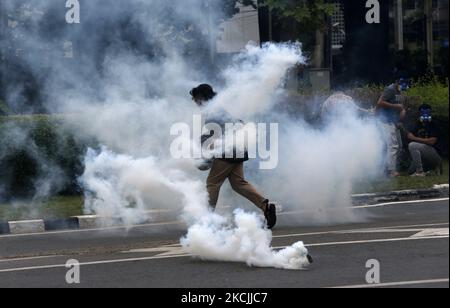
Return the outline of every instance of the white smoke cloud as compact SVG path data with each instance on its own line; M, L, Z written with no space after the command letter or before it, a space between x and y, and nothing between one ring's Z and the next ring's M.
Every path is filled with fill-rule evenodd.
M186 236L182 238L181 243L185 250L193 255L205 260L209 260L239 262L244 262L250 266L265 267L272 267L284 269L301 269L307 266L309 262L307 258L308 252L302 242L298 242L289 247L279 251L275 251L271 248L272 236L272 232L264 228L264 221L254 213L248 213L240 209L234 210L234 226L230 227L226 222L219 224L209 221L202 221L190 227Z
M85 157L85 171L80 180L86 192L85 212L119 218L127 224L140 223L145 217L145 212L150 209L172 209L177 210L190 228L181 242L187 251L201 259L245 262L252 266L267 266L297 270L306 264L307 251L301 242L281 251L271 249L271 232L263 228L262 215L239 210L235 211L231 219L209 211L204 183L206 174L195 169L195 161L172 159L170 155L170 127L177 122L191 123L193 114L200 112L187 94L192 87L205 80L208 69L207 60L200 66L186 51L189 26L182 32L176 31L169 25L160 23L165 8L173 9L176 26L193 24L198 28L205 27L203 13L195 4L199 1L149 1L133 0L132 4L121 2L107 10L97 1L86 1L90 14L82 18L82 27L95 26L95 21L83 26L83 20L99 20L100 30L74 34L75 40L87 43L77 65L55 64L46 83L50 109L69 114L67 125L76 135L94 138L104 147L98 151L90 150ZM277 96L288 69L305 61L299 44L269 44L261 48L252 46L236 57L216 80L219 94L204 112L220 114L224 110L234 117L247 121L277 122L280 126L279 154L280 162L278 168L264 172L251 168L256 162L250 163L251 178L265 196L280 203L288 210L313 210L313 217L305 217L310 223L345 222L357 219L346 209L351 203L350 196L353 184L360 179L374 176L379 169L382 145L375 124L368 120L360 119L355 112L349 111L330 117L327 126L320 130L300 121L294 121L283 109ZM141 36L124 38L113 36L114 24L119 21L140 29ZM247 201L231 196L225 188L220 200L239 208L244 207ZM28 44L39 45L40 35L36 35ZM148 43L153 57L144 55ZM92 40L82 40L88 33L94 35ZM33 67L35 59L26 62ZM94 12L98 12L102 18L96 18ZM140 48L132 49L133 44L137 44ZM100 44L104 38L109 44ZM142 10L134 10L136 4Z
M94 213L108 217L120 217L125 223L130 224L141 222L147 209L168 208L182 210L182 217L189 227L187 235L181 241L186 250L199 258L229 261L242 261L254 266L270 266L289 269L300 268L307 264L307 251L301 242L287 249L275 253L271 248L271 232L264 228L261 215L236 211L233 218L235 226L226 218L210 212L208 208L206 191L199 172L193 168L193 163L184 163L171 159L168 155L161 154L170 147L164 139L168 137L170 125L174 123L175 116L182 116L175 111L168 114L166 100L153 100L150 105L138 104L110 104L102 106L92 114L97 115L91 133L95 133L106 144L111 144L122 152L139 153L133 146L133 142L137 145L141 142L154 145L151 147L141 146L148 155L141 158L125 155L118 155L104 148L98 153L90 150L85 162L86 170L81 179L83 185L89 192L86 197L86 209L88 213ZM284 64L288 55L292 66L301 60L296 47L270 45L257 52L253 50L247 55L259 63L272 59L271 70L264 65L255 67L252 74L239 74L238 79L245 83L251 82L254 75L263 72L265 76L263 87L267 89L267 93L274 92L280 84L287 68ZM234 93L236 106L244 106L243 102L249 95L244 91ZM256 105L247 109L248 114L265 111ZM131 114L137 114L133 121L131 128L124 123ZM239 255L233 254L237 246L241 247ZM235 84L230 91L225 84L224 92L234 91ZM218 249L225 242L227 249ZM83 122L90 131L92 125ZM274 57L278 49L281 57ZM203 241L209 237L215 242ZM188 106L183 97L179 100ZM125 133L127 138L119 137ZM159 117L162 113L168 117ZM144 134L138 134L141 128ZM239 57L246 57L246 52ZM194 110L190 109L191 117ZM148 127L156 128L151 131ZM194 106L191 101L189 106Z
M255 116L269 112L273 106L274 101L274 96L281 83L286 75L287 70L298 64L304 64L305 60L301 51L301 44L267 44L262 48L251 45L247 45L247 50L234 59L235 63L224 71L224 75L226 83L226 87L221 91L208 108L210 113L219 112L223 110L235 118L246 120Z
M165 139L176 116L183 117L175 111L164 113L167 101L158 99L148 106L140 104L106 105L95 114L99 115L94 126L98 137L105 130L115 136L115 125L118 135L128 132L127 138L102 138L122 151L139 153L132 145L134 141L137 145L145 140L154 147L145 148L139 155L149 153L141 159L130 156L117 155L110 151L104 150L98 155L91 152L86 163L86 172L82 178L86 188L95 194L87 198L87 209L93 212L120 217L130 224L141 221L146 209L163 208L182 209L183 217L190 227L182 242L187 251L203 259L241 261L253 266L270 266L282 268L300 268L307 263L306 257L307 251L301 242L277 253L270 248L271 232L264 229L260 215L239 210L235 212L231 221L217 214L210 213L207 209L207 199L201 174L193 168L193 162L174 161L161 153L169 148ZM375 175L378 170L382 145L376 125L372 120L359 118L355 110L347 107L347 101L343 101L341 111L329 117L327 126L320 130L312 127L304 122L291 120L288 115L280 113L270 118L279 122L282 129L280 136L281 165L270 172L269 176L256 176L255 180L264 193L280 202L289 210L313 210L302 218L310 223L345 222L358 220L348 208L351 203L350 197L352 186L357 180ZM238 81L245 85L250 82L254 74L264 73L266 82L259 85L263 89L269 89L267 94L276 92L288 67L276 64L269 68L258 65L260 59L256 59L254 68L246 66L244 71L253 70L252 74L236 74L236 80L232 80L233 88L229 91L226 83L222 92L234 92L234 107L246 106L247 98L252 96L246 91L235 91ZM294 47L272 45L265 49L260 49L258 53L263 59L279 50L283 57L271 59L285 59L287 49L300 61L300 55ZM245 109L245 116L264 114L276 100L267 99L268 104L254 104ZM130 126L143 125L131 130L125 123L130 114L139 114ZM146 125L165 129L145 131ZM158 118L156 110L168 116ZM220 98L213 102L212 109L221 101ZM149 124L143 119L152 119ZM249 57L254 57L254 53L249 53ZM246 57L244 52L239 59ZM190 109L190 115L196 110ZM134 205L130 208L130 199Z
M298 222L312 224L322 224L355 222L362 219L350 208L352 204L351 196L354 185L362 180L374 178L380 174L382 162L382 154L383 144L381 135L374 119L368 118L359 118L356 109L346 109L343 101L344 107L338 116L327 117L328 121L326 125L319 129L313 128L301 121L293 121L281 119L280 143L279 166L271 172L265 172L261 180L256 179L264 191L271 191L271 198L280 202L286 210L306 210ZM276 190L270 188L276 186Z

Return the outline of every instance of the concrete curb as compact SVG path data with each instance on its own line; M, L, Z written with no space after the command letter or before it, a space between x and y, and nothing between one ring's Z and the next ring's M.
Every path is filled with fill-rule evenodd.
M19 234L38 233L45 232L45 225L44 220L28 220L26 221L12 221L8 222L9 226L9 230L11 234Z
M122 219L111 217L102 217L95 215L85 215L83 216L71 217L67 219L51 220L39 220L0 222L0 234L18 234L41 233L48 231L87 229L95 229L101 227L120 227L125 225ZM380 193L373 193L352 195L353 205L357 206L366 205L372 205L387 202L406 201L423 200L437 198L445 198L449 197L449 184L437 185L433 188L429 189L409 190ZM177 212L170 210L152 210L146 212L146 217L143 217L141 224L156 223L163 223L177 218Z
M78 221L78 229L91 229L98 228L99 226L103 227L120 226L125 226L123 219L119 218L109 217L103 217L96 215L86 215L82 216L73 217ZM170 210L151 210L145 212L146 217L142 217L140 224L156 223L161 222L167 221L171 219L176 218L177 212Z
M449 184L443 185L436 185L435 188L428 189L408 190L388 192L383 193L361 194L353 195L352 198L354 206L363 205L369 205L386 202L407 201L419 200L423 200L435 198L444 198L449 197Z

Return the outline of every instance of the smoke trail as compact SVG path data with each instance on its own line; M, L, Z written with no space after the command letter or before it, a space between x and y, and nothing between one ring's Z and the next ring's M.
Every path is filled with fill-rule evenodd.
M338 103L341 107L339 112L327 114L325 126L319 129L313 128L301 121L288 120L281 126L280 139L280 152L279 166L268 176L256 181L265 189L269 189L277 183L277 179L283 179L281 186L278 181L277 191L272 190L272 198L279 200L286 210L306 210L298 222L312 224L321 224L355 222L361 219L351 208L352 202L351 197L353 186L361 180L374 178L379 175L382 164L383 141L374 118L360 118L357 108L348 108L346 100Z
M207 198L203 181L199 180L192 170L185 170L175 163L170 161L170 157L158 156L158 151L153 150L154 155L140 158L124 155L117 155L103 147L100 154L90 150L85 162L86 170L81 179L83 185L89 193L86 197L86 211L109 217L120 217L126 224L140 223L148 208L171 207L183 211L182 216L189 226L188 234L181 241L186 250L199 258L229 261L242 261L254 266L271 266L281 268L298 269L307 264L307 252L302 243L297 243L293 246L275 253L271 248L271 232L263 228L263 222L260 216L239 210L234 213L234 221L229 221L224 217L209 211L207 204ZM254 75L264 73L265 79L261 86L267 89L268 93L275 91L280 84L287 68L285 65L276 65L286 63L286 56L290 55L290 65L296 64L301 58L295 47L270 45L257 52L252 51L247 55L260 63L270 58L272 62L271 67L256 65L252 74L241 74L236 77L243 83L251 82ZM148 112L144 108L139 112L148 115L153 114L150 118L160 127L169 127L171 118L154 117L156 113ZM152 144L158 144L158 150L162 145L160 137L164 137L164 131L158 137L154 130L151 135L146 136ZM239 91L234 94L237 107L249 97L245 91ZM98 128L104 127L103 115L96 122L101 123ZM239 246L239 255L234 253ZM247 110L252 111L255 105ZM248 54L244 53L240 57L244 57ZM129 114L123 111L119 114ZM278 50L279 56L275 56ZM107 110L112 106L106 106Z
M170 127L177 122L192 123L192 114L200 112L187 96L188 91L211 75L207 63L208 34L203 33L208 24L198 0L181 1L143 0L117 1L113 5L103 0L84 1L83 21L78 28L47 33L40 25L49 15L36 15L31 28L20 32L25 39L17 44L24 50L38 50L18 59L44 81L47 109L71 115L66 124L77 136L97 139L104 147L98 151L90 150L85 157L85 171L80 180L86 191L86 213L117 217L129 224L140 223L149 209L173 209L179 212L190 228L182 243L187 251L203 259L239 261L255 266L270 266L282 268L301 268L305 263L306 248L300 243L279 252L270 249L271 233L262 227L261 216L237 210L231 219L209 212L204 184L206 175L196 170L194 160L174 160L170 155ZM324 130L318 130L302 121L294 121L276 97L288 69L305 61L298 44L268 44L262 48L249 47L234 59L219 77L218 96L204 112L221 115L223 111L243 120L280 123L280 165L274 170L252 172L251 177L265 195L292 210L311 209L333 209L343 214L314 213L312 217L304 217L311 223L355 220L352 213L343 209L350 205L351 188L355 181L373 176L379 168L381 145L376 126L372 121L359 118L355 111L329 114ZM74 45L83 47L75 61L60 58L61 42L67 36ZM246 205L246 201L232 197L224 190L222 200L239 208ZM39 10L52 10L54 1L39 1ZM49 58L55 59L50 66L43 65L42 50L46 50ZM10 92L19 93L20 88Z
M254 213L248 213L240 209L234 210L234 226L231 227L224 223L219 225L208 221L203 221L190 227L186 236L181 239L181 243L185 250L193 255L205 260L209 260L239 262L246 262L249 266L266 267L272 267L284 269L301 269L309 264L307 257L308 251L305 247L302 242L298 242L289 247L279 251L275 251L271 248L272 236L272 232L264 228L264 221Z
M208 108L211 113L218 112L222 109L235 118L246 120L247 118L254 119L255 116L269 112L273 106L274 102L274 96L286 74L287 70L298 64L304 64L306 60L303 56L301 50L301 46L298 42L297 44L267 44L261 48L250 45L247 46L247 50L234 58L234 64L227 69L223 73L226 85Z

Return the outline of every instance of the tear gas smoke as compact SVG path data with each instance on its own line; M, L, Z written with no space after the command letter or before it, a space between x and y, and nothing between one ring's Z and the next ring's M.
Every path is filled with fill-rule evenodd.
M207 40L201 30L206 28L205 20L198 0L168 1L163 0L115 2L112 6L99 0L82 2L87 8L77 31L69 32L74 43L82 47L77 61L68 63L56 60L51 64L43 86L48 99L47 109L71 114L66 124L76 135L95 138L103 147L99 150L89 150L85 158L85 171L79 180L86 192L85 212L121 218L126 224L140 223L148 209L173 209L179 212L190 228L181 242L187 251L203 259L245 262L250 265L297 269L305 265L307 251L301 242L278 252L271 249L271 232L265 229L260 215L239 210L234 211L232 220L208 210L205 186L205 175L196 169L194 160L177 160L170 157L170 127L177 122L191 123L193 114L200 112L187 95L189 90L207 78L209 71L202 50L189 48L207 45ZM352 186L357 180L370 178L379 172L382 144L375 123L361 118L351 108L329 116L324 130L318 130L301 121L294 121L287 112L273 110L283 110L281 103L277 98L287 70L305 61L299 44L268 44L262 48L250 46L233 60L217 79L218 95L203 112L220 116L224 111L238 119L280 124L279 143L280 163L277 169L261 172L252 169L256 161L248 165L251 180L256 182L265 196L282 204L286 210L316 209L333 209L341 213L314 212L312 217L304 217L311 223L319 223L355 220L354 216L343 208L349 207ZM37 30L23 33L27 39L25 48L49 48L50 56L58 53L60 46ZM32 53L20 59L35 72L43 72L39 55ZM230 203L237 209L246 205L246 201L229 196L224 188L222 192L222 203ZM40 8L50 8L53 1L40 1ZM58 39L65 33L58 33Z
M99 154L91 150L86 159L86 171L80 180L89 193L86 197L86 207L88 211L111 217L120 217L127 224L139 223L145 215L145 211L150 208L172 207L183 211L183 217L190 227L186 236L182 240L183 246L194 255L208 259L232 261L242 261L255 266L272 266L282 268L300 268L307 263L307 251L301 242L291 247L276 253L270 248L271 232L264 229L262 219L255 214L238 211L234 212L234 222L236 226L232 227L227 219L208 210L206 194L203 181L198 179L198 172L180 166L180 162L172 159L168 156L158 156L158 151L152 151L155 156L148 156L141 158L115 154L105 148ZM287 67L274 62L270 67L255 65L252 74L240 74L236 77L243 83L251 82L252 75L260 73L265 73L267 84L263 85L268 93L275 93L281 82ZM285 63L286 55L290 51L291 66L302 60L297 46L279 45L281 46L270 45L260 50L256 58L254 52L249 54L257 64L262 63L269 57L274 61ZM160 141L168 135L171 118L153 117L151 121L159 127L167 127L166 131L161 132ZM245 91L234 92L236 106L251 96ZM263 112L257 104L247 110L247 115ZM140 113L150 116L154 113L148 111L142 105ZM96 127L100 129L106 125L101 124L104 118L99 116ZM226 85L222 90L225 96L230 91L236 91L235 86L229 91ZM202 243L205 238L215 239L214 245L209 241ZM151 135L146 135L146 138L156 138L154 130ZM237 246L241 247L239 255L234 253ZM226 248L218 249L224 242ZM129 114L128 110L119 114ZM105 114L105 112L95 112L95 114ZM246 57L244 52L239 58ZM279 58L273 55L279 53ZM279 82L273 82L277 77ZM153 104L159 104L156 100ZM213 101L214 107L217 101Z

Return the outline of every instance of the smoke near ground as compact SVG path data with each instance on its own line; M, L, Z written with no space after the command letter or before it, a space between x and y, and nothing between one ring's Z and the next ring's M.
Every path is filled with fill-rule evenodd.
M192 115L201 112L187 94L191 88L210 79L211 74L207 56L208 33L203 32L209 25L199 0L167 1L116 1L112 6L103 0L81 2L84 7L80 25L66 33L57 31L57 39L69 35L74 46L82 47L74 60L56 60L44 69L37 53L29 53L20 60L42 78L47 110L67 114L66 127L76 135L97 140L103 147L88 150L84 159L85 170L79 181L86 193L85 213L119 218L128 225L142 222L149 209L169 209L177 211L190 228L181 242L188 252L203 259L245 262L252 266L267 266L298 270L307 264L307 250L301 242L280 251L271 249L271 232L265 229L261 213L238 209L247 207L247 201L229 194L229 190L223 189L220 202L236 208L230 218L209 211L205 186L206 174L197 170L195 159L176 160L170 156L170 127L177 122L192 123ZM215 87L219 94L205 111L220 114L225 110L232 116L247 121L279 123L279 163L276 169L261 171L256 168L257 161L248 164L249 177L264 195L282 205L285 210L307 210L302 221L310 224L353 221L357 219L347 208L351 203L350 196L354 182L378 175L381 162L382 142L375 123L369 118L361 118L352 104L347 104L338 112L327 112L324 128L319 130L283 111L283 102L279 100L286 72L297 64L306 63L299 44L269 44L261 48L249 46L221 71L215 73ZM57 59L61 51L60 42L38 27L25 33L27 49L50 49L50 57ZM52 9L56 2L39 0L38 12ZM16 87L10 91L12 97L23 98L21 89ZM36 14L33 23L39 24L44 15Z
M272 236L272 232L268 230L264 227L264 221L254 213L249 213L237 208L234 212L233 228L229 227L229 221L211 218L211 221L202 220L189 228L186 236L182 238L181 243L186 251L202 259L207 260L238 262L244 262L250 266L263 267L271 267L283 269L301 269L305 267L310 263L307 258L308 251L302 242L298 242L286 248L276 251L271 248Z

